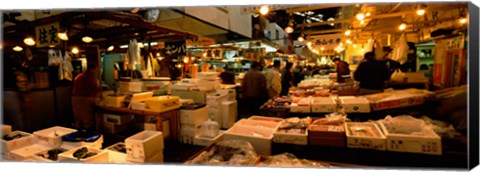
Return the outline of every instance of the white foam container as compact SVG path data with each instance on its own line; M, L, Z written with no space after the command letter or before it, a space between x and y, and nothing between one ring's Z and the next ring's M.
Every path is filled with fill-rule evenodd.
M58 147L62 145L62 136L72 133L77 131L77 130L59 126L55 126L53 127L33 132L33 134L38 141L39 144L42 144L54 147ZM55 137L55 133L57 134Z
M2 139L2 153L4 156L10 152L11 151L24 147L32 145L36 143L36 141L33 135L32 134L21 131L14 131L9 134L13 135L18 134L26 135L26 136L12 140L8 141Z
M163 136L162 132L156 131L143 131L130 137L125 140L125 144L127 152L127 161L134 162L143 162L156 156L160 154L164 155L163 154L164 144Z
M47 150L40 152L36 153L34 156L33 154L32 160L34 160L36 162L58 162L59 160L57 159L56 161L48 159L49 158L45 158L43 157L35 155L40 153L44 153L50 150L52 149L50 149L48 150ZM65 152L71 149L60 148L60 149L64 149L65 151Z
M52 147L40 144L35 144L28 146L17 149L10 152L10 160L15 161L22 161L26 160L31 159L35 156L35 154L51 149Z
M375 123L369 122L344 122L347 140L347 147L354 148L370 149L381 150L386 150L386 138L380 129ZM379 137L359 136L353 136L350 130L350 127L355 125L364 126L369 126L375 130L379 135Z
M226 140L244 140L250 142L250 144L254 147L256 152L261 155L267 156L271 155L272 147L273 129L262 128L258 128L250 126L238 125L234 125L234 126L227 130L224 134L223 139ZM258 134L258 136L254 135L251 134L254 133Z
M192 110L185 109L181 109L180 112L180 121L181 125L189 125L196 126L209 119L208 110L208 109L206 106L201 108Z
M60 163L61 162L79 162L98 163L109 163L109 161L108 152L107 152L103 150L93 148L86 146L83 146L79 147L75 148L77 149L72 149L66 152L64 152L58 155ZM93 152L98 154L93 156L92 156L85 159L78 159L74 157L73 158L73 153L79 149L84 148L82 147L87 147L88 151L89 152Z

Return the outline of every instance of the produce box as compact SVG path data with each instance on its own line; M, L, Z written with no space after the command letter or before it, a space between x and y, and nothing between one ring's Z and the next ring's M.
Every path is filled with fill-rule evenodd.
M134 118L136 116L132 115L126 115L108 114L103 114L103 121L106 123L111 123L117 125L121 125L130 123Z
M250 144L254 147L257 154L268 156L271 155L272 147L273 129L263 128L258 128L249 126L235 125L234 126L227 130L224 134L223 139L226 140L244 140L250 142Z
M144 102L145 104L145 109L149 111L158 112L165 112L180 108L180 98L176 96L157 96L145 100Z
M363 97L346 96L342 96L341 98L340 96L341 105L346 113L367 113L371 112L370 104L369 100Z
M163 136L162 132L154 131L143 131L130 137L125 140L125 144L127 152L127 161L132 162L143 162L152 158L160 154L164 155L163 154L164 144Z
M36 141L33 135L32 134L21 131L14 131L9 134L3 136L2 141L2 154L5 156L11 151L25 147L35 144Z
M254 120L269 121L276 122L280 122L284 120L285 119L273 117L259 116L254 116L256 115L249 117L248 119Z
M103 150L93 148L86 146L82 146L75 149L70 150L59 154L58 156L60 162L79 162L98 163L109 163L109 159L108 152Z
M54 126L56 127L53 127L38 131L34 132L33 133L33 134L38 141L39 144L42 144L53 147L60 147L60 146L62 143L62 136L72 133L77 131L78 130L63 127L59 126Z
M3 123L2 128L2 133L1 131L2 136L8 134L12 132L12 127L9 125L4 125Z
M420 105L435 99L435 93L426 90L414 89L407 89L405 90L399 90L369 95L365 96L370 102L372 110L379 110L390 109Z
M45 145L39 144L35 144L28 146L17 149L10 152L10 160L15 161L21 161L29 159L32 159L35 154L51 149L51 147Z
M391 133L385 126L383 122L377 122L380 126L386 137L387 149L388 151L405 152L417 153L437 155L442 155L442 145L441 138L432 130L428 130L431 136L423 136L417 135L401 134Z
M308 144L310 145L314 145L332 147L337 147L341 148L345 147L346 141L346 137L345 132L344 125L310 125L308 129Z
M181 109L180 112L180 124L183 125L189 125L196 126L207 120L209 118L208 109L207 107L202 107L202 108L190 110L191 109Z
M194 137L193 142L194 145L203 146L209 146L215 143L223 140L223 138L225 130L219 130L219 134L214 138L204 137L198 135Z
M58 155L61 153L68 151L68 149L60 148L53 148L55 149L51 149L37 153L31 158L36 162L58 162L59 160Z
M311 111L314 113L324 113L335 112L336 108L337 108L337 104L333 98L331 97L314 97L313 99L312 97L312 102Z
M104 96L103 102L105 106L114 107L124 107L124 103L126 96L124 95L106 95L108 96Z
M386 150L386 138L383 134L380 129L375 123L369 122L345 122L345 126L347 141L347 147L354 148L372 149L379 150Z

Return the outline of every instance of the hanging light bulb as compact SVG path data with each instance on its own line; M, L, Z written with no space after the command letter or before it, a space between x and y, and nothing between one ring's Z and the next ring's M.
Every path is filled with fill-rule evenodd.
M75 48L72 48L72 53L74 54L78 54L79 53L79 49L77 47L73 47Z
M462 24L464 24L468 22L467 18L465 17L461 17L463 18L460 18L459 22Z
M13 50L18 52L23 50L23 48L17 45L17 46L14 47Z
M292 28L294 27L288 26L285 28L285 32L290 33L288 34L293 33L294 29Z
M400 24L399 29L401 30L405 30L407 26L405 25L407 24L404 23Z
M82 41L86 43L89 43L93 41L93 38L92 38L88 36L84 36L83 38L82 36Z
M35 45L35 42L33 38L32 37L28 37L24 39L24 43L29 46L31 46Z
M62 40L65 41L69 40L68 39L68 36L66 32L59 32L58 34L57 32L57 37Z
M114 46L112 45L108 47L107 50L108 51L113 51L114 50Z
M184 57L183 61L184 63L188 63L189 60L188 57Z
M365 16L363 13L358 13L357 15L356 13L356 18L361 21L362 20L364 20Z
M311 47L312 46L312 42L308 41L310 42L307 42L307 47Z
M418 16L419 14L420 16L425 14L425 9L421 8L419 10L418 8L416 12Z
M264 6L260 7L260 8L259 12L260 10L260 14L264 15L268 14L269 10L269 7L267 6Z
M160 53L156 53L156 56L159 57L160 57Z
M351 30L347 30L346 32L345 30L345 35L348 36L351 34Z
M372 15L370 14L372 13L368 12L364 15L368 17Z
M305 39L304 40L303 36L299 36L297 40L300 42L303 42Z

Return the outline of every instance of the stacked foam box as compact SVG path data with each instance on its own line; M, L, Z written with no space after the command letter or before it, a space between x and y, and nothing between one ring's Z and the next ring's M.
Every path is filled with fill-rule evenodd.
M9 133L10 136L21 135L22 137L11 140L6 140L2 139L2 155L4 159L8 159L11 160L11 157L12 151L26 147L30 146L35 144L36 139L35 138L32 134L21 131L14 131Z
M207 95L207 103L209 117L210 119L219 123L221 128L224 128L223 123L223 113L222 106L223 108L222 102L227 102L228 98L228 96L227 94L223 94L217 93L215 94Z
M133 163L146 163L163 162L163 155L164 143L163 136L162 132L156 131L143 131L136 134L126 139L125 142L126 151L127 155L126 160Z
M144 85L143 82L139 81L133 81L127 82L123 81L119 81L119 86L118 93L121 95L125 95L134 93L138 93L142 92L143 86Z
M200 90L202 91L215 90L219 88L220 88L220 83L217 72L199 72L196 76L196 77L198 80L198 85Z
M196 109L181 109L180 112L180 142L184 143L185 144L193 144L194 138L199 134L198 131L198 126L209 118L208 109L206 106Z

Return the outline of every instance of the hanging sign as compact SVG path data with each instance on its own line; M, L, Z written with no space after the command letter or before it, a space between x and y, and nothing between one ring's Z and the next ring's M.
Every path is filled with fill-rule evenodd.
M170 56L172 58L176 58L181 57L186 55L186 41L184 40L180 41L170 42L165 42L165 46L166 54Z
M214 39L206 37L198 36L198 38L193 40L191 39L187 40L186 44L188 45L186 46L196 46L194 47L201 46L206 46L211 45L216 43Z
M60 30L60 26L59 22L54 22L56 23L52 23L35 27L36 42L36 46L39 47L46 47L52 45L59 45L61 40L57 37L57 34Z
M326 35L310 36L309 42L310 40L311 44L311 48L314 50L318 51L318 54L321 55L335 55L336 52L335 49L338 45L339 46L342 41L343 34L328 34Z

